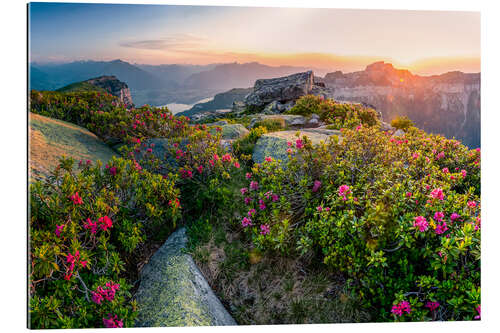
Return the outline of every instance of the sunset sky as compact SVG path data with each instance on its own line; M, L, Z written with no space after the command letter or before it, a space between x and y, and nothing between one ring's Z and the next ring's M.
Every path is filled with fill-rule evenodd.
M417 74L435 74L453 70L480 72L480 14L476 12L401 11L371 10L258 8L244 7L222 7L138 5L66 4L31 3L30 8L30 60L34 62L64 62L76 60L107 60L120 59L133 63L161 64L176 63L198 64L257 61L268 65L293 65L347 71L361 70L369 63L379 60L391 62L397 67L406 68Z

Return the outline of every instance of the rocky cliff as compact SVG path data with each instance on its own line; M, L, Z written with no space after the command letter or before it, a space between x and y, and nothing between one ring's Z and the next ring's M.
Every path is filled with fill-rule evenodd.
M405 115L412 119L417 126L427 131L442 134L448 137L455 137L471 147L480 147L480 73L471 74L459 72L450 72L442 75L426 76L414 75L407 70L396 69L390 64L382 62L377 62L366 67L364 71L349 73L343 73L339 71L327 74L321 81L325 84L324 95L339 100L362 102L372 105L382 113L383 120L388 122L398 115Z
M90 79L84 82L91 84L95 86L103 89L107 91L113 95L118 97L125 105L133 105L133 103L131 95L130 90L126 83L120 81L114 76L101 76L96 78Z

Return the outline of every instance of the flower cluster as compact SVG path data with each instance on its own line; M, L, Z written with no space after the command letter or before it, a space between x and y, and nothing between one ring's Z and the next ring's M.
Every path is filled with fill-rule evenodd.
M105 287L99 286L97 287L96 291L92 291L91 293L92 297L92 301L97 304L100 305L103 300L105 300L111 302L114 300L116 292L119 290L120 286L119 284L110 281L105 284Z
M391 311L394 315L401 316L406 312L408 314L412 313L411 312L411 307L408 301L402 301L397 304L392 306L392 307Z

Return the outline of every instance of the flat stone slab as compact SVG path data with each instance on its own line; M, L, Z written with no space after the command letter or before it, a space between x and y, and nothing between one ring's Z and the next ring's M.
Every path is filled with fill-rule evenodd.
M256 143L252 157L254 162L258 163L262 163L267 155L268 156L284 161L288 159L287 149L289 148L287 144L290 141L294 143L298 138L295 134L300 131L300 137L305 135L311 140L313 144L318 144L322 141L326 143L329 138L334 135L339 136L339 140L341 140L341 135L340 131L323 128L315 128L313 129L306 129L285 131L281 131L264 134Z
M181 228L173 233L145 266L142 271L140 285L136 295L138 306L138 316L135 323L136 327L192 326L216 326L237 325L233 319L213 292L194 262L191 256L184 251L187 241L185 228Z

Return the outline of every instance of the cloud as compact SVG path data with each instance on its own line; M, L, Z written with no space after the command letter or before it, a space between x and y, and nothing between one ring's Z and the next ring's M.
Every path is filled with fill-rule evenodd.
M128 41L123 41L118 44L122 47L146 50L164 50L174 52L185 52L186 50L199 48L203 43L205 39L195 36L188 34L177 34L157 39L136 40Z

